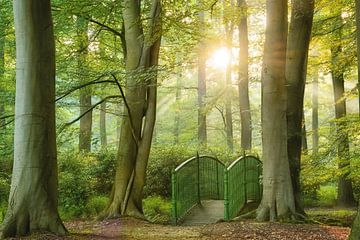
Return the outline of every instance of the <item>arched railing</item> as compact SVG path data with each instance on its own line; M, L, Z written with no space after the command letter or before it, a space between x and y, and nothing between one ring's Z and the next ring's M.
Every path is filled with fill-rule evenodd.
M261 186L259 179L262 172L262 164L260 160L256 157L252 156L243 156L234 161L229 167L224 170L224 219L229 220L237 216L241 210L248 202L252 201L259 202L261 198L262 191Z
M192 207L201 202L202 199L223 199L224 195L224 175L223 175L225 166L218 159L208 156L196 156L187 160L177 167L172 173L172 202L173 210L172 208L173 222L174 224L178 223Z

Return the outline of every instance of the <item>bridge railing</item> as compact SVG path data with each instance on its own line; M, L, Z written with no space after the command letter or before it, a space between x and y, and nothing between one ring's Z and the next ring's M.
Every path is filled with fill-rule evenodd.
M176 224L181 220L192 207L201 202L202 199L223 199L224 195L224 164L217 159L209 156L196 156L187 160L177 167L172 173L172 207L173 223Z
M252 156L243 156L234 161L229 167L224 170L224 219L229 220L237 216L240 211L248 202L252 201L259 202L261 199L262 190L259 181L260 176L262 172L262 164L260 160L256 157Z

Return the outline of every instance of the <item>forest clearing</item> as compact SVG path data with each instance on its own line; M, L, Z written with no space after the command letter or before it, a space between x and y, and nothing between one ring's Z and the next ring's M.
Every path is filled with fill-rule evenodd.
M203 240L224 239L339 239L360 240L360 0L190 0L0 0L0 239L198 239Z

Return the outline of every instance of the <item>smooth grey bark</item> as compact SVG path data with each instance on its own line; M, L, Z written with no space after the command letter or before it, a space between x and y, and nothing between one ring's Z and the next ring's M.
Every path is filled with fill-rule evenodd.
M341 38L342 35L341 28L333 32L333 37L336 42L333 42L331 49L331 70L333 85L334 97L335 113L336 123L335 123L337 143L338 169L342 172L338 180L338 206L355 206L356 204L353 193L352 181L348 178L350 171L349 167L350 163L349 142L348 134L344 129L346 126L346 121L342 118L346 117L346 103L344 81L344 67L341 61L340 56L342 51ZM342 24L341 12L340 11L335 19L335 24L338 25Z
M356 30L357 50L357 55L358 63L357 61L358 71L358 91L359 97L358 95L359 107L359 115L360 113L360 0L355 0L356 8ZM360 206L359 204L357 215L352 225L350 234L349 239L350 240L356 240L360 239Z
M286 115L287 119L287 149L295 201L296 211L299 213L305 214L302 204L301 199L300 172L302 145L302 139L303 135L302 131L303 123L303 104L306 79L307 60L313 19L314 7L314 0L292 0L292 6L291 19L287 42L286 65L287 97L287 111Z
M239 77L238 81L239 103L240 110L241 130L241 148L244 150L251 150L252 145L252 137L251 114L250 110L249 89L248 64L249 53L248 52L249 45L248 38L247 10L247 4L245 0L239 0L237 2L241 15L240 21L238 25L239 31L239 44L240 48L239 53Z
M352 225L350 234L348 239L351 240L356 240L360 239L360 205L358 208L357 215Z
M257 210L257 219L261 221L274 221L283 218L288 218L295 215L295 202L290 173L287 149L287 132L286 109L286 88L285 71L286 53L287 31L287 0L268 0L266 4L266 12L267 24L265 38L262 78L262 129L263 151L263 195L262 200Z
M356 12L356 33L357 51L357 59L358 59L357 63L358 81L357 85L358 89L358 93L359 115L360 113L360 0L355 0Z
M153 0L149 20L148 32L144 35L140 19L141 15L140 8L140 2L129 0L123 1L123 15L125 30L126 49L127 53L126 60L126 99L127 105L124 110L117 160L117 165L113 190L110 199L109 207L104 211L103 217L112 218L122 215L128 215L143 218L142 199L143 188L145 183L146 171L155 122L156 114L157 74L157 69L161 37L161 5L159 0ZM144 73L148 76L144 79Z
M316 71L313 79L312 88L312 151L313 155L317 155L318 154L319 136L318 130L319 126L318 121L318 105L319 107L318 98L318 87L319 89L318 82L318 72Z
M205 43L202 38L199 43L198 64L198 141L199 145L203 145L206 146L207 142L207 129L205 104L206 90L206 47ZM200 28L200 33L204 35L205 22L204 17L204 13L202 10L199 14ZM201 1L198 2L201 4Z
M88 34L88 20L82 17L77 17L76 21L77 29L78 59L78 77L80 82L86 82L87 77L88 73L87 65L88 45L89 45ZM92 128L92 109L80 119L79 145L79 151L90 152L91 150ZM89 109L92 107L91 100L91 87L81 88L80 91L79 104L80 102L80 115L84 114Z
M308 150L307 135L306 125L305 122L304 115L303 113L302 126L302 149L303 153L307 155L308 154Z
M233 22L228 20L228 16L224 16L225 27L226 35L226 45L228 58L228 62L226 66L226 71L225 84L226 88L225 95L225 111L226 133L226 137L227 145L230 151L234 151L233 140L233 130L232 107L232 68L231 64L232 60L232 47L233 29L234 27ZM224 5L226 9L226 3L224 0ZM231 5L233 5L233 3L231 0Z
M100 136L101 146L102 148L106 148L107 146L107 139L106 122L106 111L107 107L106 105L106 101L100 104Z
M9 203L2 229L1 238L27 235L38 231L42 232L46 231L62 235L67 232L59 217L57 209L57 203L58 191L56 146L55 121L55 49L50 0L13 0L16 42L16 91L15 114L14 151L14 161Z
M181 66L178 75L176 85L176 96L175 101L176 109L174 121L174 142L175 144L179 144L180 128L180 109L181 103L180 105L181 95L181 83L182 77ZM206 118L205 121L206 123ZM200 134L200 131L199 132Z

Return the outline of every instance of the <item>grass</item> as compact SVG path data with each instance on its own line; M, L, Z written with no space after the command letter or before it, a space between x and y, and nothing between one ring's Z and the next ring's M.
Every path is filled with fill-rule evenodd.
M311 209L306 209L306 212L311 220L318 223L335 226L351 227L351 225L353 221L356 216L356 209L354 208L345 208L347 209L341 208L309 208Z

